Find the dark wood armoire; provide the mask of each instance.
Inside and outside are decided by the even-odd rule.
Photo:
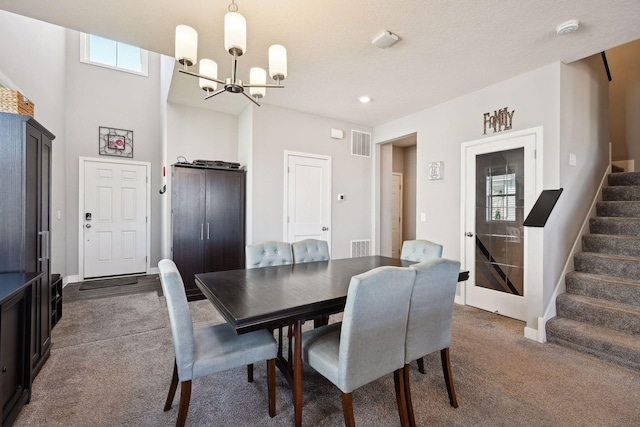
[[[27,367],[33,379],[49,356],[51,344],[51,277],[50,266],[51,244],[50,230],[51,220],[51,178],[52,140],[56,137],[35,120],[28,116],[0,112],[0,273],[43,273],[30,284],[30,289],[24,293],[28,302],[29,327],[25,339],[29,340],[29,362]],[[14,350],[2,348],[3,355],[9,354]],[[3,335],[7,331],[4,324],[2,330]]]
[[[245,171],[241,169],[219,169],[176,164],[172,168],[172,257],[181,274],[189,301],[204,297],[196,285],[194,275],[200,273],[245,268]]]

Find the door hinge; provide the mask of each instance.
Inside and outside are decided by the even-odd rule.
[[[536,159],[537,159],[537,150],[534,149],[533,155],[534,154],[533,158]]]
[[[146,216],[145,219],[145,223],[148,223],[148,216]]]

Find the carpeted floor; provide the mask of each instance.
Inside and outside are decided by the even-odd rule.
[[[640,425],[640,372],[609,363],[553,344],[541,344],[522,338],[523,323],[472,308],[455,306],[451,353],[454,381],[460,407],[450,408],[438,354],[429,355],[425,360],[427,375],[420,375],[414,363],[411,378],[416,419],[419,425],[452,426],[623,426]],[[15,424],[20,426],[173,426],[177,415],[178,393],[172,410],[165,413],[162,409],[168,388],[173,361],[173,353],[164,297],[148,293],[66,303],[64,316],[53,332],[52,355],[34,382],[31,403],[25,406]],[[292,394],[281,374],[277,373],[277,416],[271,420],[267,413],[266,378],[265,363],[256,366],[254,383],[247,383],[245,367],[194,381],[187,426],[290,426],[293,422]],[[339,392],[335,387],[307,366],[304,370],[303,426],[342,426],[343,422]],[[353,395],[356,423],[360,426],[399,426],[392,379],[390,375],[356,390]],[[194,325],[199,327],[223,321],[208,300],[190,302]]]

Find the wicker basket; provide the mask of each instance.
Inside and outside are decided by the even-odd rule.
[[[17,114],[27,115],[33,118],[34,116],[34,104],[18,91],[16,90],[5,88],[0,88],[0,112],[5,112]]]

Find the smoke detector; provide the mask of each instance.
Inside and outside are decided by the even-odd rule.
[[[576,31],[579,27],[579,21],[577,20],[571,20],[564,22],[556,27],[556,31],[559,36],[571,33]]]
[[[399,41],[399,37],[396,35],[388,31],[384,31],[378,35],[373,39],[371,43],[377,47],[383,49],[389,47]]]

